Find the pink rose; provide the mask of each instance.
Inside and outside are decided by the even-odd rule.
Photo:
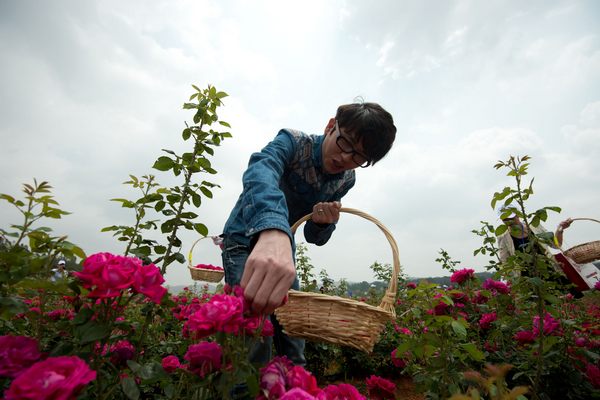
[[[286,386],[288,389],[295,388],[299,388],[314,396],[320,392],[316,379],[311,373],[306,370],[301,366],[294,366],[287,372],[286,379]]]
[[[470,279],[474,279],[474,270],[465,268],[466,269],[459,270],[454,272],[451,276],[450,281],[456,283],[461,284],[465,282]]]
[[[73,274],[83,282],[83,286],[89,289],[93,289],[88,295],[89,297],[106,298],[113,298],[118,296],[125,290],[132,286],[134,281],[134,275],[138,269],[142,266],[141,260],[131,257],[118,256],[108,253],[98,253],[86,258],[83,264],[84,268],[81,272],[76,272]]]
[[[163,358],[161,363],[164,370],[168,373],[172,373],[176,371],[181,365],[179,360],[177,356],[173,355],[169,355],[169,356]]]
[[[261,398],[266,399],[279,399],[286,391],[286,377],[288,373],[293,367],[293,363],[285,357],[274,357],[266,366],[260,369],[260,378]]]
[[[193,267],[193,268],[200,269],[212,270],[219,271],[223,271],[223,268],[218,266],[215,266],[211,264],[198,264]]]
[[[366,381],[366,383],[370,399],[374,400],[395,399],[395,395],[396,385],[392,382],[388,380],[375,375],[371,375]]]
[[[60,357],[52,357],[33,365],[22,373],[12,381],[11,385],[5,393],[5,400],[36,400],[41,399],[64,400],[70,400],[75,399],[82,389],[90,382],[96,378],[96,372],[90,369],[88,365],[81,359],[75,356],[62,356]]]
[[[222,350],[219,344],[212,342],[200,342],[200,343],[189,346],[188,350],[183,358],[189,362],[189,370],[197,374],[202,377],[215,371],[220,370],[222,363]]]
[[[300,388],[294,388],[289,391],[283,394],[279,399],[282,400],[316,400],[316,398],[312,395],[308,393],[304,390]]]
[[[0,376],[8,377],[12,378],[16,376],[22,371],[38,361],[41,356],[37,340],[23,336],[17,336],[8,335],[4,336],[0,336]]]
[[[496,281],[490,278],[488,278],[483,284],[482,286],[483,288],[491,291],[495,294],[499,293],[503,294],[507,294],[510,293],[510,287],[505,283],[500,281]]]
[[[548,336],[554,333],[557,335],[559,334],[558,330],[560,326],[559,320],[554,319],[550,313],[546,313],[544,317],[543,323],[543,327],[544,335]],[[533,320],[533,333],[537,336],[539,336],[540,330],[540,316],[535,316]]]
[[[322,392],[317,396],[317,400],[366,400],[366,398],[359,393],[357,389],[353,386],[349,384],[342,383],[338,385],[330,385],[324,388]]]
[[[244,332],[248,335],[253,336],[260,328],[260,334],[265,337],[274,335],[274,328],[272,323],[268,317],[262,316],[252,316],[254,317],[245,318],[243,321]]]
[[[488,329],[490,328],[492,323],[497,320],[497,314],[494,312],[490,313],[487,313],[483,314],[479,321],[479,326],[480,324],[481,329]]]
[[[117,366],[122,366],[126,365],[127,360],[133,359],[135,355],[135,348],[128,340],[122,340],[117,342],[110,347],[110,351],[111,355],[110,359],[113,364]]]
[[[402,369],[406,367],[407,363],[406,361],[397,354],[397,349],[394,349],[391,353],[391,359],[394,366]]]
[[[513,338],[521,344],[524,344],[533,343],[535,340],[536,335],[531,331],[518,331],[520,332],[516,332]]]
[[[213,296],[201,309],[200,311],[204,310],[203,315],[214,322],[217,331],[228,333],[235,333],[239,331],[243,323],[243,303],[241,299],[237,297],[223,294]]]
[[[595,388],[600,388],[600,368],[590,363],[588,363],[586,369],[586,375],[589,380]]]
[[[143,294],[156,304],[160,304],[163,297],[167,292],[167,289],[161,286],[165,281],[158,267],[153,264],[148,264],[150,265],[140,266],[134,276],[134,281],[133,286],[136,292]]]
[[[406,287],[409,289],[414,289],[418,286],[415,283],[411,282],[410,282],[406,284]]]

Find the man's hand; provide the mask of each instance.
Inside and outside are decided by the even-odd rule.
[[[241,281],[241,285],[244,289],[244,296],[251,304],[251,309],[258,314],[270,314],[281,305],[295,278],[295,268],[292,256],[292,250],[289,236],[282,231],[273,229],[262,231],[255,246],[247,259],[244,272]]]
[[[321,224],[329,224],[336,223],[339,219],[339,213],[341,208],[341,204],[338,200],[334,202],[321,202],[316,204],[313,208],[312,218],[311,218],[314,223]]]

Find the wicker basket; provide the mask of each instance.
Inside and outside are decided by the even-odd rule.
[[[285,333],[291,336],[317,341],[321,341],[353,347],[370,353],[386,323],[396,318],[394,306],[397,289],[397,280],[400,268],[397,244],[389,231],[379,221],[367,214],[358,210],[347,208],[343,208],[339,211],[360,216],[376,224],[384,234],[390,244],[393,256],[393,270],[391,280],[381,303],[378,307],[372,306],[360,301],[317,293],[312,293],[290,290],[288,294],[288,302],[283,306],[275,310],[276,317],[282,325]],[[291,229],[294,234],[299,225],[311,218],[310,213],[295,223]]]
[[[579,264],[584,264],[600,259],[600,241],[592,241],[575,246],[563,252],[565,255],[574,261]],[[600,223],[600,221],[590,218],[574,218],[573,221],[578,220],[588,220]]]
[[[223,279],[224,275],[224,270],[213,270],[197,268],[194,268],[192,262],[192,253],[194,248],[198,242],[204,239],[210,238],[216,244],[217,244],[216,240],[220,238],[218,237],[207,236],[199,239],[194,242],[188,254],[188,268],[190,271],[192,279],[195,280],[210,282],[215,283],[219,282]]]

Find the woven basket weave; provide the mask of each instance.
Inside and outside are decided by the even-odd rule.
[[[395,240],[387,228],[373,217],[359,210],[348,208],[341,208],[340,212],[353,214],[369,220],[379,227],[384,234],[390,244],[393,256],[393,267],[392,276],[387,290],[379,306],[375,307],[359,301],[335,296],[291,290],[288,293],[288,302],[283,306],[275,310],[276,317],[282,325],[285,333],[293,337],[303,338],[315,341],[321,341],[348,346],[370,353],[386,323],[396,318],[394,306],[397,289],[397,280],[400,269],[400,264],[397,245]],[[311,218],[312,213],[303,217],[293,225],[291,229],[293,233],[304,222]]]
[[[190,271],[192,279],[195,280],[210,282],[215,283],[219,282],[223,279],[224,275],[224,270],[213,270],[197,268],[194,268],[192,262],[192,254],[193,250],[197,243],[204,239],[209,238],[215,241],[215,237],[207,236],[209,237],[203,237],[195,241],[190,249],[188,256],[188,268]]]
[[[585,264],[590,262],[595,261],[600,259],[600,241],[592,241],[575,246],[563,252],[566,256],[570,258],[574,261],[579,264]],[[600,223],[600,221],[590,218],[574,218],[573,221],[578,220],[588,220]]]

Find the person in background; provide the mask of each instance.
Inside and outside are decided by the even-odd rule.
[[[51,274],[50,281],[55,282],[65,278],[69,275],[68,274],[65,268],[66,268],[66,261],[62,259],[57,262],[57,267],[51,270]]]
[[[497,211],[502,220],[509,228],[507,231],[498,237],[499,258],[501,262],[504,262],[517,251],[526,249],[529,244],[530,233],[537,235],[545,234],[548,232],[542,224],[535,227],[530,225],[531,232],[529,232],[526,224],[522,222],[518,216],[513,212],[502,207]],[[559,223],[553,235],[551,242],[552,247],[558,249],[562,246],[563,240],[563,231],[571,226],[572,218],[567,218]]]
[[[335,116],[327,122],[323,135],[310,135],[297,130],[283,129],[259,152],[252,154],[247,168],[242,177],[243,189],[224,227],[222,256],[226,282],[232,286],[241,284],[246,298],[255,313],[269,315],[282,304],[290,288],[298,289],[299,285],[295,268],[295,241],[290,226],[306,214],[312,213],[312,218],[304,225],[304,235],[308,243],[324,245],[332,235],[339,217],[341,200],[355,184],[355,169],[373,166],[388,153],[395,139],[396,129],[391,114],[376,103],[363,102],[339,106]],[[305,365],[304,340],[289,337],[284,334],[275,317],[271,315],[275,331],[274,341],[277,354],[286,356],[297,365]],[[268,362],[271,357],[271,342],[267,340],[251,350],[250,361],[259,364]]]

